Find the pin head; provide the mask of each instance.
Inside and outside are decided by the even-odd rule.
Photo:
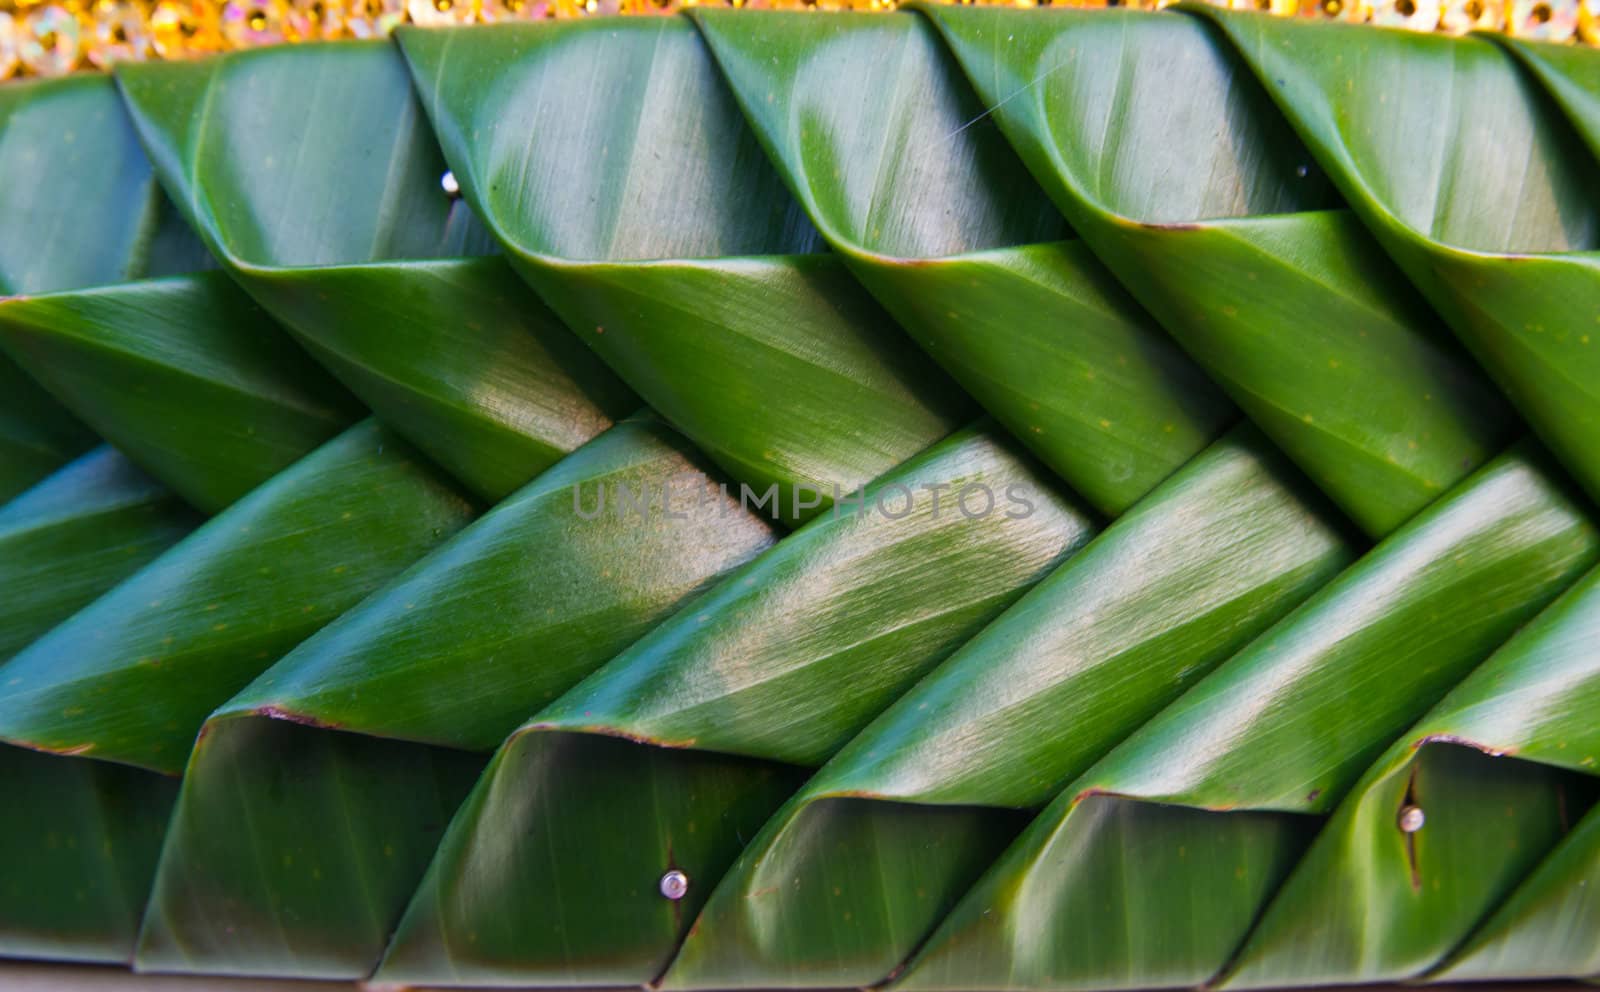
[[[1422,829],[1425,823],[1425,814],[1421,807],[1413,805],[1408,805],[1401,810],[1398,819],[1398,825],[1400,830],[1405,833],[1414,833]]]
[[[441,188],[447,197],[453,200],[459,198],[461,194],[460,186],[452,171],[447,171],[441,176],[440,183]]]
[[[676,868],[665,873],[661,878],[659,884],[659,890],[664,897],[670,900],[676,901],[681,899],[686,895],[689,884],[689,879],[685,873]]]

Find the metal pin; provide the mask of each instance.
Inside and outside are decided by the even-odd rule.
[[[446,171],[442,176],[440,180],[440,185],[443,191],[448,198],[453,200],[459,198],[461,194],[460,186],[452,171]]]
[[[661,878],[659,884],[660,893],[667,899],[675,901],[682,899],[687,893],[689,882],[688,876],[680,870],[674,869],[665,873]]]
[[[1421,807],[1413,805],[1408,805],[1401,810],[1398,819],[1398,826],[1401,831],[1408,834],[1414,833],[1422,829],[1426,821],[1425,813]]]

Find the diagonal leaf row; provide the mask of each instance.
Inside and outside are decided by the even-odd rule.
[[[365,978],[404,983],[736,987],[1112,988],[1204,983],[1262,987],[1405,978],[1594,975],[1596,665],[1588,656],[1600,540],[1578,487],[1597,492],[1590,342],[1595,202],[1584,185],[1600,90],[1589,55],[1226,15],[933,9],[889,16],[758,14],[403,33],[398,42],[307,46],[118,71],[137,152],[104,81],[45,84],[6,115],[0,154],[29,147],[28,111],[77,98],[86,130],[127,158],[95,229],[133,239],[97,273],[26,259],[0,312],[0,347],[70,411],[19,415],[20,431],[92,431],[112,443],[0,509],[23,597],[4,617],[19,653],[0,667],[4,776],[23,800],[0,818],[0,838],[26,869],[0,893],[0,951],[186,971]],[[110,559],[129,554],[67,597],[34,596],[64,561]],[[186,222],[225,272],[118,281],[198,260]],[[447,162],[466,196],[454,203],[433,186]],[[689,880],[681,900],[656,890],[668,870]]]

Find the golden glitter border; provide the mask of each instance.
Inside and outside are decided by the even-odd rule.
[[[0,80],[60,76],[83,70],[106,70],[119,61],[185,59],[224,51],[317,40],[384,37],[401,23],[438,26],[616,15],[655,16],[694,6],[821,11],[882,11],[895,9],[899,0],[36,0],[30,3],[0,2]],[[1484,29],[1537,40],[1600,45],[1600,0],[1211,0],[1221,7],[1451,34]],[[1173,0],[970,0],[984,6],[1163,7]]]

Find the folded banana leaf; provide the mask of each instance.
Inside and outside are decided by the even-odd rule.
[[[664,967],[711,884],[760,824],[802,781],[801,767],[815,767],[879,710],[1092,535],[1095,523],[1029,458],[985,426],[957,433],[868,486],[844,512],[821,515],[718,584],[520,728],[500,751],[449,832],[375,979],[401,983],[611,985],[648,982]],[[687,896],[666,900],[655,886],[671,870],[690,879]],[[601,865],[573,870],[598,837],[613,854]],[[978,489],[1002,505],[980,513]]]
[[[1462,743],[1492,754],[1594,776],[1600,756],[1595,719],[1600,672],[1592,651],[1600,611],[1596,593],[1600,577],[1591,573],[1451,694],[1423,723],[1423,737],[1446,744]],[[1573,801],[1565,811],[1562,826],[1571,828],[1558,845],[1493,913],[1476,925],[1471,935],[1432,975],[1451,981],[1532,976],[1600,976],[1600,949],[1594,940],[1597,910],[1593,894],[1600,879],[1600,806],[1592,806],[1585,816]]]
[[[353,422],[357,415],[353,401],[220,274],[206,273],[88,287],[50,282],[83,255],[75,239],[44,239],[40,252],[0,272],[6,283],[37,295],[14,295],[0,302],[0,345],[86,424],[113,442],[138,466],[203,512],[215,512]],[[0,656],[7,656],[140,567],[198,521],[167,493],[116,455],[106,454],[52,476],[10,519],[4,568],[22,592],[9,598],[0,614],[7,631]],[[71,196],[31,205],[25,217],[36,229],[5,228],[13,238],[34,238],[38,229],[76,228],[120,250],[74,276],[115,281],[131,270],[160,269],[180,261],[193,237],[154,190],[149,168],[110,82],[65,81],[21,88],[27,100],[5,100],[0,156],[22,141],[35,164],[67,179],[91,171],[99,184],[116,179],[94,204],[100,211],[89,217]],[[42,112],[67,131],[45,140],[32,120]],[[88,162],[74,134],[93,134]],[[40,389],[30,383],[21,394],[31,406]],[[21,270],[42,260],[49,265],[36,272]],[[114,191],[138,191],[114,200]]]
[[[452,257],[482,254],[490,244],[464,204],[446,197],[438,182],[445,167],[414,98],[398,51],[382,42],[249,51],[191,63],[123,64],[118,82],[164,186],[232,276],[317,359],[389,425],[487,501],[497,501],[637,407],[637,400],[528,293],[500,258]],[[328,182],[328,177],[382,176],[382,181]]]
[[[910,988],[968,989],[1006,975],[1004,988],[1159,988],[1204,982],[1226,964],[1329,810],[1398,734],[1591,565],[1600,551],[1600,537],[1538,446],[1525,443],[1496,459],[1395,532],[1306,603],[1206,677],[1067,787],[990,869],[917,954],[897,984]],[[836,792],[853,784],[844,778],[828,783]]]
[[[10,295],[47,292],[119,281],[137,276],[146,270],[157,201],[149,169],[109,80],[85,76],[67,80],[22,83],[0,91],[0,171],[8,178],[0,197],[0,293]],[[0,500],[8,499],[95,444],[94,435],[5,355],[0,354]],[[71,190],[70,195],[48,195],[52,191]]]
[[[1069,546],[1061,544],[1069,532],[1087,527],[1081,513],[1023,524],[987,535],[953,505],[960,482],[981,480],[991,494],[1038,478],[1011,454],[998,455],[988,432],[960,434],[879,480],[866,502],[881,506],[880,493],[905,492],[905,506],[888,520],[870,512],[819,518],[622,657],[524,730],[500,756],[461,818],[410,912],[378,977],[382,981],[504,982],[517,980],[598,983],[647,980],[660,970],[700,899],[698,883],[686,902],[665,903],[647,882],[674,864],[696,877],[714,877],[738,849],[738,838],[796,785],[789,762],[815,765],[897,693],[995,614]],[[584,786],[590,776],[566,770],[587,757],[603,761],[630,781],[651,783],[623,794],[695,796],[697,782],[720,781],[717,794],[628,816],[604,815],[640,836],[615,843],[641,856],[608,875],[616,902],[595,904],[596,878],[561,872],[559,858],[506,823],[520,823]],[[481,90],[486,65],[497,82],[527,71],[549,90],[541,53],[499,66],[493,54],[429,51],[432,35],[405,36],[423,94],[476,93],[454,77],[427,79],[430,58],[453,72],[460,65]],[[711,695],[669,733],[616,697],[620,686],[674,684],[689,679]],[[705,371],[658,361],[638,388],[647,398],[696,424],[709,452],[731,450],[718,439],[704,441],[716,411],[696,411],[683,402]],[[719,175],[743,153],[735,142],[720,150],[663,136],[651,147],[652,175]],[[707,63],[692,33],[663,34],[655,25],[637,25],[627,43],[650,57],[649,72]],[[1086,460],[1078,475],[1105,492],[1133,465],[1145,479],[1171,472],[1171,455],[1160,448],[1121,450],[1108,466]],[[727,384],[709,399],[724,404],[775,393],[762,376],[781,377],[765,356],[712,355],[705,367],[741,369],[749,384]],[[1097,334],[1119,335],[1133,353],[1150,333],[1124,301],[1100,295]],[[787,720],[782,737],[757,732],[758,718],[802,685],[817,702],[804,727]],[[1122,379],[1108,358],[1103,396],[1118,393],[1126,406],[1145,388],[1157,404],[1173,403],[1160,377]],[[575,33],[562,51],[583,46],[593,63],[620,71],[630,63],[611,34]],[[481,207],[496,230],[529,228],[539,235],[537,206],[522,202],[497,206],[492,198]],[[788,332],[814,348],[852,339],[871,343],[875,318],[823,336],[811,332],[815,318]],[[551,834],[548,846],[567,852],[603,827],[592,818],[575,818]],[[775,636],[747,616],[758,604],[764,615],[813,618],[806,627]],[[508,857],[525,866],[490,890],[474,864]],[[905,574],[938,567],[970,577],[957,585],[904,585]],[[700,100],[725,104],[717,133],[736,132],[737,112],[702,75]],[[462,143],[469,158],[452,162],[464,177],[502,148]],[[860,677],[873,680],[837,697],[816,694],[877,657]],[[655,326],[633,330],[623,343],[678,343],[679,324],[666,336]],[[529,773],[551,783],[537,808],[518,798]],[[655,751],[661,743],[766,760],[755,762]],[[1028,554],[996,554],[999,548],[1039,533],[1055,535]],[[1094,401],[1056,400],[1081,422],[1099,419]],[[725,791],[743,775],[765,803],[730,798]],[[714,723],[722,694],[743,716],[734,727]],[[750,629],[757,639],[740,651],[719,642],[732,629]],[[513,164],[518,171],[541,176],[562,164],[537,158]],[[560,277],[576,283],[574,262],[532,279],[543,289]],[[939,487],[950,487],[937,536],[919,536],[936,519]],[[827,283],[835,300],[858,293],[840,272]],[[570,220],[559,234],[579,247],[595,241]],[[566,739],[575,733],[630,738],[634,745]],[[651,285],[660,263],[637,267],[631,284]],[[721,233],[714,217],[696,219],[707,242]],[[608,348],[600,352],[626,369],[633,353]],[[636,229],[601,213],[595,224],[622,232]],[[770,412],[755,409],[744,418],[752,435]],[[739,681],[730,685],[724,660],[740,656]],[[529,947],[553,926],[560,927],[561,941]],[[533,888],[553,895],[530,908],[522,894]],[[566,114],[593,113],[578,94]],[[1185,396],[1204,410],[1209,386]],[[700,228],[672,228],[678,246]],[[580,909],[568,920],[562,907],[599,906],[599,916]],[[595,342],[615,340],[615,324],[608,322]],[[546,143],[530,141],[524,155],[543,155]],[[948,387],[935,379],[918,393],[927,396]],[[589,685],[608,686],[604,700],[591,699]],[[587,714],[551,724],[550,713]],[[779,412],[805,416],[803,408],[781,406]],[[499,42],[499,32],[474,37]],[[614,201],[597,197],[602,212]],[[672,62],[660,54],[669,42]],[[856,595],[841,600],[846,584]],[[630,112],[620,122],[636,125]]]
[[[927,11],[1006,136],[1095,252],[1262,429],[1300,464],[1365,531],[1380,537],[1456,483],[1517,434],[1503,398],[1460,354],[1451,336],[1332,192],[1310,155],[1212,26],[1191,17],[1151,17],[1136,11],[1062,12],[1044,19],[1008,9],[930,7]],[[1420,378],[1443,382],[1419,401],[1410,388]]]
[[[1238,414],[1209,380],[1127,298],[1082,245],[1072,242],[1030,243],[1064,236],[1065,224],[995,129],[922,17],[763,15],[751,18],[696,11],[698,23],[750,124],[819,230],[868,288],[981,404],[1100,510],[1119,515],[1219,434]],[[863,91],[881,95],[867,102],[854,97]]]
[[[531,285],[617,374],[736,480],[771,500],[779,519],[800,523],[955,429],[971,415],[971,402],[906,340],[833,256],[816,254],[818,235],[763,159],[691,26],[679,19],[499,26],[491,31],[401,33],[401,44],[460,188]],[[787,377],[805,385],[804,402],[769,403],[759,384]]]
[[[222,273],[208,272],[0,301],[0,345],[94,430],[203,513],[218,512],[358,419],[362,409]]]
[[[584,446],[277,663],[210,717],[191,756],[135,959],[141,969],[359,978],[369,974],[454,809],[478,775],[483,758],[528,713],[563,691],[669,613],[684,596],[773,542],[770,526],[723,494],[679,437],[651,416],[626,421]],[[607,513],[590,520],[575,515],[575,494],[662,487],[675,486],[682,519]]]
[[[115,450],[100,445],[0,507],[0,587],[7,591],[5,607],[0,610],[0,659],[8,657],[151,560],[198,525],[203,518]]]
[[[1309,32],[1292,20],[1218,15],[1214,18],[1352,207],[1591,496],[1600,493],[1600,464],[1592,437],[1600,421],[1599,366],[1592,301],[1600,275],[1600,206],[1591,181],[1596,162],[1537,82],[1504,49],[1482,38],[1462,40],[1392,31],[1358,32],[1342,25]]]
[[[0,354],[0,501],[9,500],[92,446],[95,437],[13,363]]]
[[[129,578],[0,666],[0,741],[55,756],[56,764],[115,762],[139,770],[107,781],[101,775],[58,771],[63,787],[49,813],[70,818],[70,803],[138,805],[138,818],[109,820],[107,830],[161,820],[174,791],[165,776],[178,774],[205,715],[303,637],[346,609],[472,517],[472,503],[394,436],[368,420],[349,429],[212,519]],[[25,898],[4,907],[8,929],[31,927],[69,913],[75,890],[111,884],[103,878],[72,885],[41,878],[24,887]],[[149,879],[155,851],[149,843],[127,841],[101,847],[115,863],[80,862],[83,873],[114,867],[124,905],[144,901],[136,883]],[[95,928],[66,956],[103,960],[128,960],[138,915],[125,912]],[[49,864],[32,856],[50,850],[52,820],[37,810],[7,846],[26,871]],[[38,902],[62,901],[60,914],[40,914]]]
[[[887,759],[889,729],[860,750],[878,754],[847,773],[849,803],[806,790],[741,861],[695,929],[664,983],[676,987],[871,983],[889,972],[940,917],[940,905],[875,894],[869,887],[812,883],[793,898],[774,878],[848,878],[860,865],[832,866],[863,818],[895,816],[898,830],[921,816],[931,823],[952,811],[889,806],[895,802],[958,803],[963,791],[988,795],[995,806],[1035,807],[1148,716],[1314,590],[1348,559],[1307,538],[1301,514],[1276,518],[1263,514],[1259,531],[1239,532],[1229,512],[1204,541],[1177,543],[1145,515],[1128,525],[1120,553],[1133,546],[1165,549],[1171,557],[1138,559],[1150,586],[1129,575],[1108,590],[1085,556],[1073,560],[1046,584],[1065,591],[1045,605],[1045,589],[1030,597],[1036,608],[994,626],[1011,630],[1008,640],[975,640],[965,667],[953,660],[889,714],[906,713],[893,730],[905,760]],[[896,18],[841,18],[837,24],[794,16],[737,17],[703,14],[697,17],[759,133],[780,153],[788,174],[812,185],[801,192],[825,233],[839,228],[827,222],[827,204],[854,203],[889,231],[913,224],[889,193],[877,191],[871,156],[855,174],[830,158],[831,171],[806,166],[813,149],[872,145],[870,127],[854,133],[849,85],[826,93],[790,81],[824,63],[862,68],[891,62],[907,72],[907,49],[936,64],[927,47],[904,42],[911,29],[890,29]],[[1401,422],[1429,422],[1431,394],[1480,412],[1483,419],[1459,429],[1452,418],[1437,439],[1428,433],[1415,462],[1451,466],[1442,474],[1446,484],[1484,459],[1495,438],[1515,429],[1515,421],[1390,274],[1376,289],[1352,279],[1348,286],[1315,285],[1322,298],[1307,301],[1306,312],[1320,315],[1336,300],[1325,333],[1344,337],[1345,356],[1391,395],[1389,417]],[[1116,631],[1117,647],[1096,641],[1105,669],[1087,674],[1093,650],[1060,649],[1040,653],[1041,630],[1062,629],[1073,608],[1092,618],[1116,612],[1098,597],[1131,595],[1130,585],[1159,602],[1161,583],[1191,592],[1189,568],[1228,569],[1253,546],[1286,548],[1281,559],[1265,556],[1245,575],[1225,574],[1186,602],[1187,614],[1162,613],[1136,631]],[[1373,520],[1402,521],[1427,503],[1440,483],[1393,485],[1376,495],[1340,475],[1360,450],[1375,464],[1394,465],[1388,437],[1376,432],[1331,441],[1297,414],[1284,434],[1299,443],[1286,445],[1315,476]],[[952,899],[977,870],[968,859],[985,831],[991,854],[1010,837],[1001,827],[1005,813],[968,810],[970,850],[920,851],[916,860],[892,870],[876,865],[889,892],[946,890]],[[1289,345],[1265,361],[1242,343],[1213,357],[1211,365],[1247,397],[1285,390],[1283,383],[1315,383],[1324,373],[1324,353]],[[1023,723],[1013,738],[996,729],[983,714],[999,698],[1010,721],[1026,712],[1053,727],[1063,699],[1083,699],[1093,712],[1118,713],[1100,733],[1065,742],[1041,723]],[[928,127],[919,141],[909,109],[896,119],[902,146],[915,150],[921,171],[935,174],[964,155],[948,138],[951,127]],[[1189,153],[1237,186],[1272,181],[1272,163],[1232,163],[1202,129]],[[1263,461],[1260,438],[1251,436],[1243,447],[1256,472],[1274,481],[1280,505],[1304,505],[1303,486],[1282,462]],[[1333,423],[1357,419],[1342,391],[1312,388],[1293,393],[1300,410]],[[1151,654],[1166,658],[1163,638],[1187,634],[1193,651],[1170,655],[1174,678],[1149,670]],[[1224,507],[1221,490],[1196,464],[1179,476]],[[993,783],[1004,771],[1027,777],[1036,793],[1011,797]],[[1293,299],[1299,283],[1280,278],[1257,288],[1257,299]],[[934,698],[983,701],[951,709],[948,725],[922,710]],[[1210,281],[1192,276],[1169,293],[1203,297]],[[1201,515],[1199,496],[1179,514],[1176,498],[1162,509],[1187,522]],[[766,98],[792,89],[809,93],[801,108],[787,110],[798,101]],[[843,916],[882,923],[882,933],[864,924],[842,930],[836,923]],[[1359,335],[1339,321],[1354,309],[1367,320]],[[1254,590],[1253,612],[1239,616],[1240,588]],[[987,741],[969,757],[949,758],[965,741]],[[972,691],[972,682],[997,671],[992,691]],[[836,806],[867,808],[840,813],[837,823],[819,827]],[[848,43],[856,56],[848,62],[827,53]],[[929,836],[948,839],[959,831],[929,827]],[[1125,685],[1143,667],[1142,693]],[[1074,572],[1096,594],[1068,586]],[[959,78],[943,74],[945,89],[965,88]],[[1207,630],[1184,629],[1198,616],[1212,624]],[[1320,568],[1295,573],[1325,552]],[[753,55],[782,51],[789,61]],[[1270,503],[1262,485],[1251,496]],[[792,141],[803,127],[807,142]],[[859,803],[864,794],[883,803]]]
[[[1466,948],[1454,955],[1454,977],[1489,978],[1584,975],[1597,971],[1592,912],[1584,913],[1583,887],[1596,878],[1593,830],[1568,833],[1599,793],[1595,712],[1600,666],[1592,650],[1600,575],[1592,572],[1470,676],[1368,769],[1274,900],[1221,984],[1225,987],[1269,987],[1410,977],[1431,968],[1499,907]],[[1525,878],[1524,889],[1508,902],[1513,887]]]
[[[871,16],[695,11],[690,17],[401,32],[401,41],[312,45],[116,71],[147,160],[109,82],[84,78],[0,88],[0,168],[31,181],[0,194],[0,349],[0,578],[8,588],[0,687],[0,839],[0,954],[126,961],[154,970],[365,978],[385,983],[1074,989],[1595,975],[1593,881],[1600,882],[1591,631],[1600,536],[1552,457],[1520,435],[1519,412],[1592,496],[1600,492],[1589,342],[1600,65],[1590,52],[1288,24],[1250,14],[935,9]],[[84,197],[18,195],[64,182]]]
[[[959,650],[874,722],[772,819],[716,888],[663,982],[666,987],[822,987],[873,983],[889,973],[1026,822],[1019,810],[1047,801],[1064,770],[1110,744],[1326,581],[1354,556],[1319,497],[1255,431],[1241,428],[1202,453]],[[851,754],[867,771],[847,789],[818,792],[818,783]],[[959,797],[976,791],[1000,809],[977,809]]]

